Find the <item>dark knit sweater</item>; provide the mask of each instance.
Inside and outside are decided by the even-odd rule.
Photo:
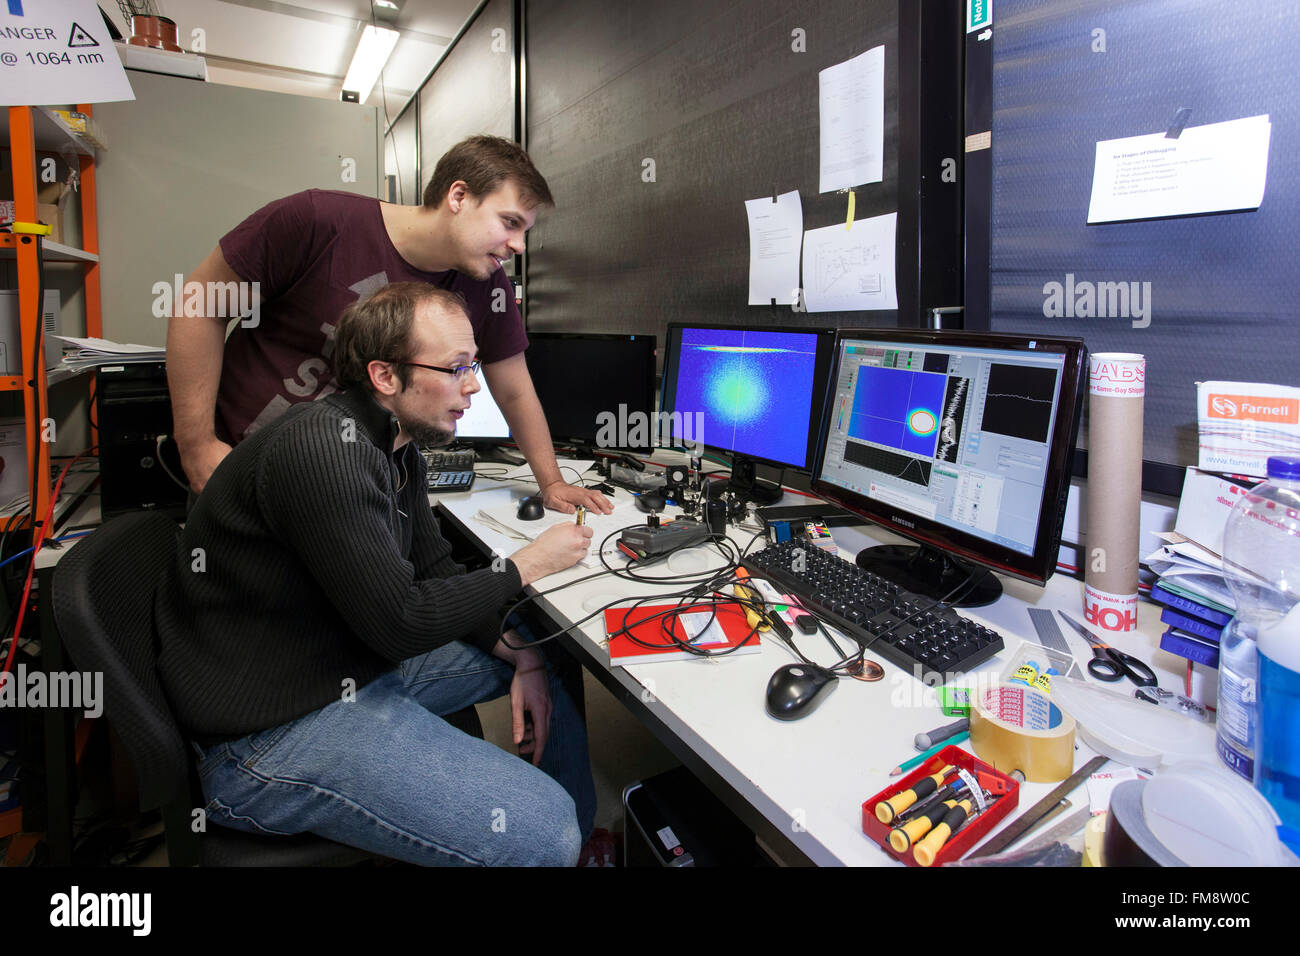
[[[468,573],[449,558],[450,546],[440,533],[428,502],[423,458],[412,442],[393,454],[397,420],[364,391],[352,391],[296,406],[243,441],[216,469],[187,520],[176,561],[160,587],[157,603],[160,678],[179,719],[189,732],[206,739],[235,738],[296,719],[341,698],[351,688],[359,688],[407,658],[461,638],[490,652],[497,639],[501,609],[522,586],[515,564]]]

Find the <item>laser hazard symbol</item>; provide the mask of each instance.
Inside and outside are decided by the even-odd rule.
[[[67,46],[71,48],[76,47],[93,47],[101,45],[87,31],[74,21],[72,24],[69,40]]]

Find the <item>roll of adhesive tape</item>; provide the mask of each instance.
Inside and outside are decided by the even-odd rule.
[[[1117,786],[1111,794],[1108,817],[1102,843],[1102,859],[1105,867],[1182,867],[1187,865],[1157,839],[1147,825],[1142,806],[1143,789],[1149,782],[1141,780],[1129,780]]]
[[[1029,782],[1059,782],[1073,773],[1075,721],[1061,711],[1040,691],[1020,685],[1000,684],[984,691],[972,701],[970,735],[971,746],[979,758],[1005,774],[1019,769]]]

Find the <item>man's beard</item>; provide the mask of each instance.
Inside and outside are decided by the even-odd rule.
[[[419,448],[432,448],[450,445],[456,434],[436,426],[420,422],[401,422],[401,428]]]

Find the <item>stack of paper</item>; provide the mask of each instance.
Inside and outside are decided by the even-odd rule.
[[[65,342],[63,361],[64,366],[94,366],[132,362],[156,362],[165,360],[165,348],[161,347],[115,342],[100,338],[81,338],[56,335],[50,337]]]
[[[518,503],[484,509],[474,519],[522,543],[530,542],[552,525],[575,522],[575,515],[549,511],[541,519],[526,521],[517,517]],[[645,525],[647,516],[636,507],[632,498],[623,496],[616,504],[611,515],[601,515],[593,511],[586,512],[585,524],[594,530],[588,557],[579,562],[583,567],[600,568],[600,545],[610,535],[627,527]],[[616,548],[616,535],[608,541],[605,551],[607,555],[621,554]]]

